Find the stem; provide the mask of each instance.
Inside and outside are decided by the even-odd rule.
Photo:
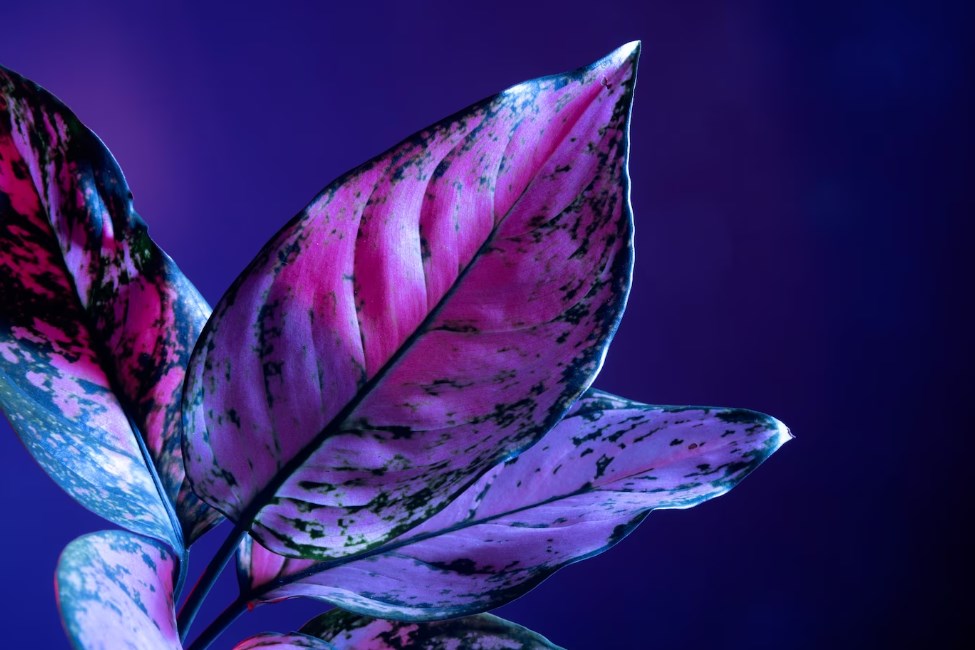
[[[239,597],[233,602],[196,638],[192,644],[186,647],[186,650],[206,650],[212,642],[218,638],[222,632],[242,614],[247,608],[247,601],[244,597]]]
[[[181,641],[184,641],[202,603],[235,551],[246,531],[246,528],[238,524],[227,537],[190,592],[179,612],[177,620]],[[229,607],[214,624],[222,620],[230,609]],[[230,619],[224,623],[228,624],[234,619]],[[219,634],[222,628],[215,633]]]

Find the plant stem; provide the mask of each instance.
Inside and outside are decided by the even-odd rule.
[[[239,597],[233,602],[194,640],[192,644],[186,647],[186,650],[206,650],[212,642],[218,638],[223,631],[247,609],[247,601],[244,597]]]
[[[230,533],[193,587],[178,614],[177,623],[180,634],[181,641],[185,641],[189,630],[202,603],[235,551],[247,529],[238,524]],[[218,621],[224,617],[223,613]],[[226,621],[227,625],[232,621]]]

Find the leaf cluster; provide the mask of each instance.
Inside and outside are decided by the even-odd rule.
[[[555,648],[544,637],[484,613],[523,594],[560,568],[615,546],[654,508],[688,508],[728,491],[790,437],[775,418],[742,409],[645,405],[591,388],[621,316],[632,281],[633,233],[627,170],[629,124],[639,45],[630,44],[581,69],[519,84],[432,125],[335,181],[272,238],[212,310],[191,283],[149,237],[117,164],[100,140],[49,92],[0,67],[0,404],[25,446],[45,471],[78,502],[121,528],[84,535],[67,546],[57,569],[58,600],[68,637],[76,648],[183,648],[200,603],[231,556],[236,556],[241,595],[187,647],[204,649],[247,607],[301,596],[337,606],[293,633],[252,636],[236,648]],[[234,528],[178,611],[191,544],[226,517]]]

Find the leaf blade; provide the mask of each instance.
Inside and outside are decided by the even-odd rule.
[[[194,353],[186,383],[183,442],[190,476],[197,494],[280,553],[322,558],[340,556],[373,546],[432,515],[491,465],[531,444],[556,422],[597,373],[628,294],[632,261],[631,223],[626,178],[627,131],[638,47],[632,43],[586,69],[521,84],[433,126],[334,183],[270,242],[219,303]]]
[[[319,638],[299,633],[284,634],[278,633],[262,633],[249,638],[235,646],[232,650],[254,650],[258,648],[275,648],[279,650],[298,650],[302,649],[319,650],[335,650],[334,646]]]
[[[136,650],[181,650],[173,606],[173,591],[179,568],[179,561],[169,548],[155,540],[123,531],[104,531],[79,537],[67,546],[59,559],[55,583],[62,620],[72,646],[81,650],[113,650],[121,647]]]
[[[101,505],[93,494],[102,478],[119,490],[129,484],[139,505],[157,521],[140,523],[133,529],[180,545],[179,534],[164,532],[170,526],[166,503],[148,506],[156,489],[151,471],[139,472],[143,451],[136,437],[144,434],[144,444],[157,467],[163,493],[154,499],[174,503],[190,540],[217,518],[192,493],[184,477],[179,440],[179,409],[184,369],[195,340],[209,313],[209,307],[168,256],[152,242],[141,219],[133,210],[127,184],[114,159],[98,138],[52,95],[16,74],[0,67],[0,278],[5,302],[0,310],[0,372],[3,376],[0,399],[19,436],[49,474],[85,506],[123,526],[128,526],[121,502]],[[27,409],[44,420],[44,428],[83,446],[86,436],[107,454],[114,454],[115,462],[101,454],[102,464],[86,461],[81,447],[69,454],[54,448],[19,409]],[[61,457],[72,466],[59,479]]]
[[[457,619],[424,623],[408,623],[368,618],[340,610],[332,610],[311,620],[300,629],[302,633],[325,639],[338,650],[490,650],[501,648],[512,650],[564,650],[544,637],[519,625],[492,615],[484,614]]]
[[[561,567],[601,553],[622,540],[654,508],[687,508],[727,492],[791,437],[785,425],[769,416],[741,409],[648,406],[591,389],[562,422],[533,447],[480,479],[440,513],[376,552],[343,561],[321,563],[280,557],[247,540],[239,553],[241,592],[263,602],[299,596],[316,597],[361,614],[404,620],[427,620],[472,614],[497,607],[529,591]]]

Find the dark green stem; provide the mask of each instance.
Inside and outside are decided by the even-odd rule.
[[[238,524],[223,543],[190,592],[179,612],[177,620],[181,641],[185,641],[189,630],[203,601],[213,586],[226,565],[233,555],[245,533],[246,528]]]
[[[192,644],[186,647],[186,650],[206,650],[212,642],[218,638],[226,628],[238,618],[247,608],[247,600],[241,597],[233,602],[194,640]]]

